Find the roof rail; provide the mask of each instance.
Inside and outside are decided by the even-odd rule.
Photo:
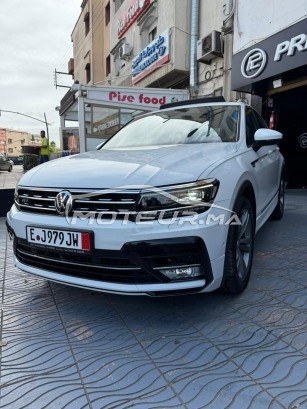
[[[213,102],[225,102],[225,100],[223,96],[214,96],[210,97],[207,97],[195,99],[180,101],[169,103],[165,104],[160,106],[160,110],[163,109],[174,107],[178,106],[195,104]]]

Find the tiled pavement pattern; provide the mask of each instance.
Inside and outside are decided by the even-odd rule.
[[[250,285],[242,295],[234,297],[218,293],[194,296],[159,298],[107,295],[51,283],[18,271],[12,264],[12,246],[6,235],[3,217],[0,223],[0,257],[2,312],[1,318],[2,334],[1,375],[1,408],[14,409],[31,408],[90,409],[164,409],[179,408],[242,409],[249,408],[258,409],[307,409],[307,253],[307,191],[287,191],[285,216],[281,222],[268,222],[257,235],[253,270]]]

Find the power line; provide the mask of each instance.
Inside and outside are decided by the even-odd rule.
[[[0,108],[0,115],[1,117],[1,112],[11,113],[16,114],[27,117],[40,122],[44,123],[46,125],[47,135],[49,139],[49,132],[48,125],[52,125],[47,122],[46,114],[44,112],[44,116],[45,120],[42,120],[29,115],[14,111],[12,111],[4,110]]]

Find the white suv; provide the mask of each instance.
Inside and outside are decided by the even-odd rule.
[[[187,101],[162,107],[159,111],[137,117],[120,130],[99,149],[51,161],[30,170],[19,181],[15,194],[15,202],[7,216],[7,226],[14,243],[15,264],[22,270],[58,282],[94,290],[117,293],[158,295],[206,292],[221,288],[228,292],[239,293],[247,286],[251,271],[255,233],[269,217],[280,219],[283,214],[284,192],[284,160],[277,146],[283,135],[267,128],[263,119],[249,106],[243,103]]]

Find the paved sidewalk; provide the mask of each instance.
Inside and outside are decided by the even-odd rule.
[[[0,171],[0,189],[4,188],[7,189],[15,189],[16,184],[24,173],[22,165],[13,165],[13,170],[12,172],[8,172]]]
[[[286,191],[286,216],[279,222],[268,221],[257,235],[254,262],[250,284],[241,296],[227,296],[217,292],[213,294],[159,298],[107,295],[51,283],[19,271],[12,265],[12,244],[6,235],[4,218],[0,219],[0,277],[2,310],[1,321],[1,408],[14,409],[30,408],[91,409],[201,409],[307,409],[307,253],[307,191]]]

